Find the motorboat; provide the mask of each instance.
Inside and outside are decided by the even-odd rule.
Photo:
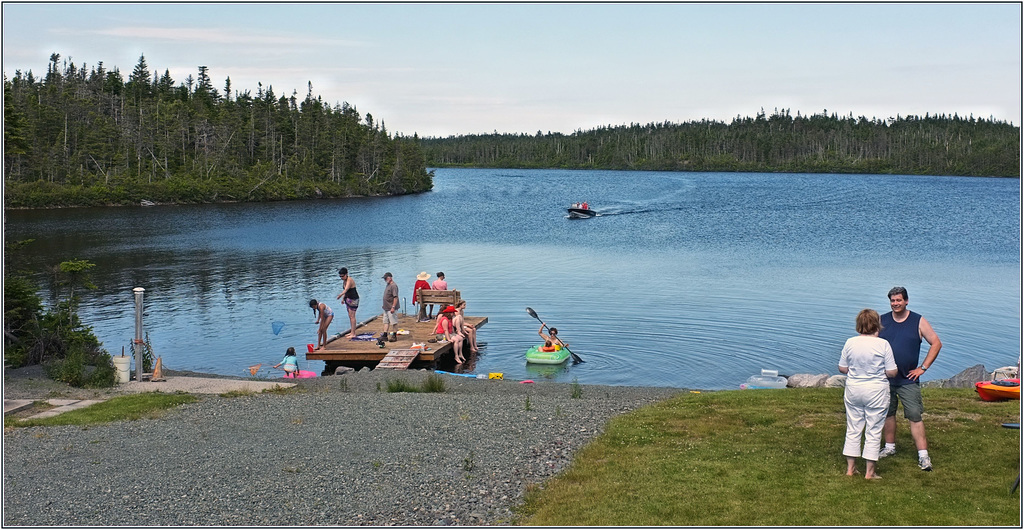
[[[567,209],[568,213],[568,218],[573,219],[580,219],[591,218],[597,216],[597,212],[584,203],[582,204],[575,204]]]

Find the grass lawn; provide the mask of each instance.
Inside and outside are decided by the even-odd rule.
[[[105,401],[44,419],[19,419],[15,417],[4,417],[4,428],[15,427],[70,425],[88,425],[116,421],[158,417],[167,409],[199,400],[196,396],[184,393],[170,393],[149,392],[115,397]]]
[[[978,525],[1021,526],[1020,490],[1013,494],[1009,491],[1020,470],[1020,430],[1000,427],[1003,422],[1020,422],[1020,401],[981,402],[973,389],[924,389],[925,425],[934,472],[921,472],[906,420],[898,413],[897,454],[879,461],[880,481],[845,476],[846,462],[842,453],[845,431],[843,389],[808,389],[752,390],[691,393],[615,418],[597,440],[579,452],[570,468],[529,494],[516,523],[525,525],[650,526],[790,525],[811,526],[887,526]]]

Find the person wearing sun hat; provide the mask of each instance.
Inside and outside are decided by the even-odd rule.
[[[423,322],[430,321],[426,316],[426,306],[420,301],[419,292],[421,289],[430,290],[432,286],[427,281],[431,275],[423,270],[416,277],[416,281],[414,285],[413,296],[413,305],[419,304],[418,321]]]

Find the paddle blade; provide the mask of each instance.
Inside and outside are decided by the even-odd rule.
[[[274,334],[277,335],[279,334],[285,325],[285,322],[276,321],[272,323],[272,329]]]
[[[531,308],[527,306],[526,310],[530,316],[534,318],[539,320],[539,318],[535,311]]]

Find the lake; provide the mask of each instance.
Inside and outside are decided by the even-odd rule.
[[[461,290],[470,314],[489,317],[479,336],[486,345],[473,367],[477,373],[503,372],[508,379],[731,390],[764,367],[784,373],[835,373],[841,345],[853,334],[855,314],[865,306],[888,312],[886,293],[895,284],[908,288],[911,308],[927,317],[943,341],[943,350],[924,380],[947,378],[976,363],[991,369],[1017,363],[1021,351],[1020,180],[927,176],[476,169],[438,169],[431,192],[411,196],[270,203],[6,211],[6,239],[36,238],[18,262],[35,271],[73,257],[97,263],[92,276],[99,289],[84,293],[80,313],[111,353],[119,354],[134,336],[133,287],[145,287],[145,329],[167,368],[241,376],[255,362],[277,364],[288,345],[301,351],[316,338],[309,298],[325,301],[338,312],[330,333],[347,330],[336,269],[347,266],[363,298],[357,317],[362,322],[380,311],[384,272],[393,272],[408,312],[416,273],[445,271],[450,288]],[[587,362],[543,369],[526,365],[522,354],[537,341],[538,322],[524,311],[529,305]],[[585,200],[602,215],[593,219],[566,219],[568,203]],[[319,372],[324,363],[301,360],[302,368]],[[278,335],[272,330],[274,320],[287,323]]]

